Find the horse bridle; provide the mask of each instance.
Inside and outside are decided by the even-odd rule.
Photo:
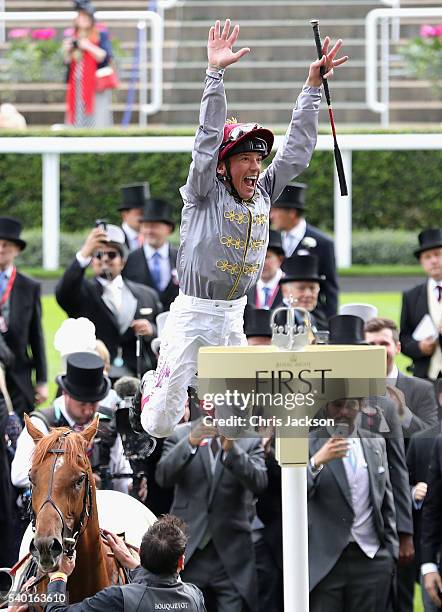
[[[56,465],[59,455],[63,455],[66,451],[63,447],[67,436],[71,434],[71,430],[60,435],[58,448],[49,450],[48,453],[55,454],[48,486],[48,494],[37,513],[33,510],[32,503],[32,482],[31,485],[30,508],[32,528],[35,533],[37,517],[45,505],[49,504],[54,508],[61,520],[62,526],[63,552],[71,559],[74,552],[79,538],[85,529],[92,510],[92,489],[88,473],[86,470],[84,489],[83,506],[81,514],[77,525],[75,531],[68,526],[63,513],[54,501],[51,496]]]

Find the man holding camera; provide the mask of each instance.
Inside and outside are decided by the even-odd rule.
[[[121,274],[127,255],[124,232],[117,226],[107,225],[105,230],[102,223],[91,231],[82,247],[56,286],[56,298],[59,305],[65,310],[69,317],[87,317],[95,324],[97,338],[104,342],[109,351],[111,360],[110,378],[117,378],[124,374],[142,373],[156,362],[149,344],[156,334],[155,319],[161,308],[158,295],[153,289],[123,278]],[[90,264],[95,278],[90,280],[85,278],[85,271]],[[141,359],[137,360],[136,351],[137,340],[141,340]]]

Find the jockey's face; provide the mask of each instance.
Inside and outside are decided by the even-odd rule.
[[[226,177],[230,173],[231,181],[232,185],[242,200],[250,200],[254,195],[258,178],[261,171],[262,157],[261,153],[251,152],[245,152],[230,156],[228,162],[230,172],[228,173],[225,162],[221,162],[218,166],[218,173]]]
[[[65,406],[70,417],[74,420],[77,425],[86,425],[92,420],[99,406],[99,402],[92,402],[80,401],[73,398],[66,393],[63,392]]]

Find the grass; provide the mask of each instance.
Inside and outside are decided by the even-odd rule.
[[[342,269],[338,270],[339,275],[344,277],[361,276],[381,276],[385,277],[392,276],[423,276],[422,269],[419,265],[386,265],[354,265],[350,268]],[[51,270],[46,270],[41,267],[20,267],[21,271],[29,276],[41,279],[57,279],[61,277],[64,271],[63,269]],[[178,244],[178,230],[176,230],[176,240],[174,234],[171,242],[177,246]]]

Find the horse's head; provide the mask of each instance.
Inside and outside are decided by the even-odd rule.
[[[65,428],[52,429],[48,435],[44,436],[25,415],[26,428],[36,444],[29,476],[32,494],[32,512],[35,534],[30,549],[42,572],[56,571],[62,552],[69,553],[74,549],[79,536],[86,527],[89,515],[91,511],[94,492],[94,485],[90,463],[87,454],[87,450],[97,431],[98,417],[80,434]]]

